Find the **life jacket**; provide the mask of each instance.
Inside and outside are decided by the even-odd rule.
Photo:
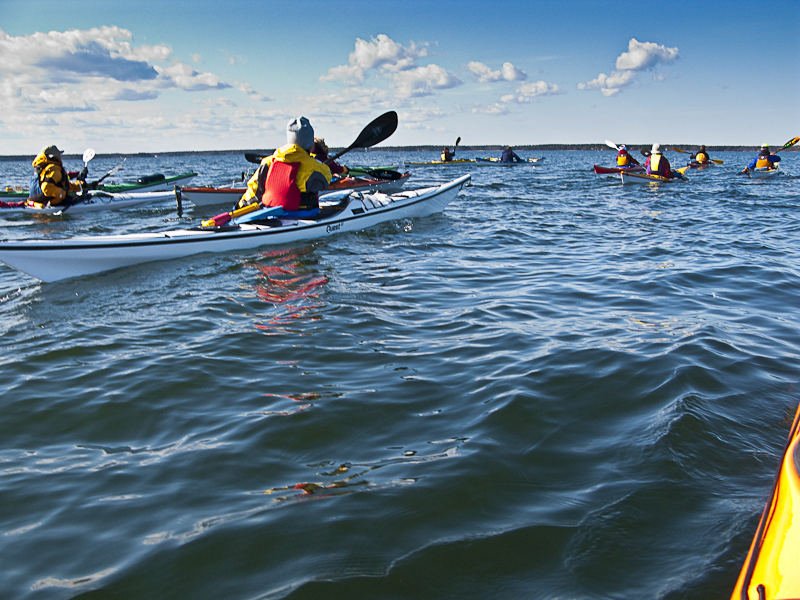
[[[449,152],[448,150],[443,150],[441,154],[441,159],[443,162],[447,162],[451,161],[454,154]]]
[[[626,166],[632,165],[633,163],[632,159],[627,151],[620,151],[616,157],[617,165],[621,167]]]
[[[265,180],[265,190],[261,199],[262,204],[267,207],[281,207],[286,211],[296,211],[300,208],[301,200],[301,193],[297,185],[297,173],[300,167],[300,163],[285,163],[277,160],[272,162]]]
[[[649,159],[647,173],[667,177],[669,172],[668,160],[662,160],[663,157],[659,154],[652,154]]]
[[[35,169],[30,181],[29,190],[29,197],[33,197],[43,195],[43,192],[41,187],[40,174],[38,170],[39,169]]]
[[[504,149],[501,155],[501,162],[512,162],[514,161],[513,154],[514,156],[513,150],[508,149]]]
[[[698,152],[695,156],[694,160],[698,163],[703,164],[709,162],[709,158],[707,153],[702,152]]]
[[[773,161],[770,160],[770,155],[769,151],[759,152],[756,163],[755,167],[756,169],[769,168],[773,168]]]

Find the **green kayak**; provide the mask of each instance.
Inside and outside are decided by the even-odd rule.
[[[166,191],[171,190],[176,186],[185,185],[188,181],[197,176],[197,173],[191,172],[174,176],[166,177],[162,174],[158,174],[139,177],[136,182],[117,184],[111,183],[98,185],[97,190],[113,193],[122,193],[152,191]],[[28,189],[20,187],[7,187],[3,190],[0,190],[0,198],[28,198]]]

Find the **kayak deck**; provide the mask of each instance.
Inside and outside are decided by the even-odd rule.
[[[368,177],[348,177],[335,182],[326,190],[320,193],[320,198],[335,192],[350,191],[395,193],[400,191],[411,176],[411,173],[405,173],[396,179],[380,179]],[[238,201],[246,191],[247,187],[194,187],[188,186],[179,188],[181,198],[188,200],[197,206],[206,206],[226,204],[232,205]]]

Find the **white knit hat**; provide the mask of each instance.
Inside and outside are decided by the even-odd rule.
[[[651,154],[661,154],[661,148],[660,144],[656,143],[657,144],[653,144],[651,150]]]

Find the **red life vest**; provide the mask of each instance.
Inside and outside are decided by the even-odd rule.
[[[285,163],[273,159],[265,183],[265,190],[261,200],[263,205],[270,207],[280,206],[286,211],[298,211],[301,200],[301,193],[296,182],[300,163]]]

